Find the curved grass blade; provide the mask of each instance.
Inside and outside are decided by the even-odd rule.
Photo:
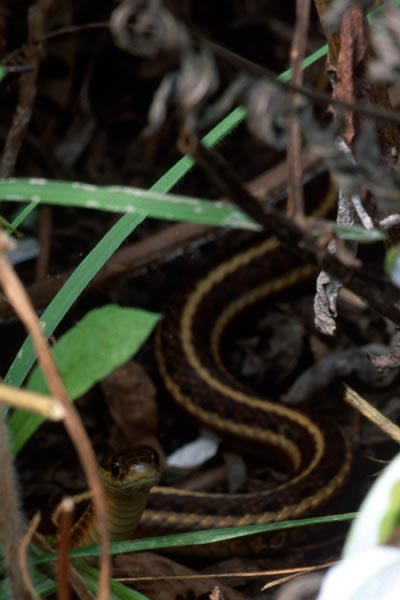
[[[98,186],[75,182],[43,180],[39,179],[8,179],[0,181],[0,197],[9,201],[31,201],[30,207],[34,204],[47,204],[55,206],[68,206],[112,212],[133,214],[176,221],[187,221],[226,227],[239,227],[256,230],[261,228],[247,216],[230,203],[218,201],[214,202],[198,198],[161,193],[156,191],[123,186]]]
[[[332,515],[255,525],[251,525],[239,527],[221,528],[184,533],[174,534],[141,539],[118,542],[113,542],[110,547],[113,555],[125,552],[148,551],[166,548],[172,548],[213,543],[261,533],[265,533],[298,527],[335,523],[345,521],[352,521],[358,513],[343,513],[345,514]],[[70,556],[76,558],[81,557],[98,556],[100,546],[89,546],[91,547],[79,548],[71,551]],[[33,561],[36,563],[52,561],[52,556],[43,555]]]

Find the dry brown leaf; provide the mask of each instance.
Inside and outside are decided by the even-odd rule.
[[[365,19],[360,6],[356,5],[345,11],[343,16],[340,34],[340,49],[336,68],[337,80],[336,86],[333,94],[333,98],[338,99],[357,104],[361,98],[365,98],[366,92],[365,87],[369,87],[363,72],[368,51],[368,44],[365,29]],[[341,133],[344,140],[350,146],[359,132],[355,113],[351,112],[347,112],[344,116],[344,126]]]
[[[112,448],[128,447],[141,443],[147,443],[158,448],[155,436],[158,424],[158,418],[155,387],[143,368],[139,364],[130,361],[113,371],[101,384],[104,394],[113,422],[109,443]]]
[[[219,580],[211,578],[206,580],[176,580],[132,582],[132,587],[150,598],[157,598],[157,600],[174,600],[178,597],[195,599],[201,596],[211,594],[214,589],[218,587],[226,600],[244,600],[245,596],[228,586],[220,584]],[[132,577],[147,577],[174,576],[181,575],[185,576],[196,575],[196,572],[166,557],[151,553],[136,553],[134,554],[125,554],[117,556],[114,562],[113,576],[117,578]]]

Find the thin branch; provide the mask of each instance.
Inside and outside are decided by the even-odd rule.
[[[58,600],[70,600],[71,597],[69,581],[70,563],[68,554],[71,546],[71,533],[72,519],[74,508],[74,503],[71,497],[65,497],[61,503],[58,513],[59,532],[58,535],[58,552],[57,575],[57,596]]]
[[[355,408],[364,416],[390,437],[397,443],[400,444],[400,427],[399,427],[368,402],[366,399],[361,396],[350,387],[346,385],[345,400],[354,408]]]
[[[28,565],[28,551],[32,538],[35,534],[40,523],[41,518],[40,513],[36,513],[29,524],[27,531],[22,540],[20,545],[19,552],[19,565],[22,576],[26,586],[30,591],[31,596],[36,600],[39,600],[40,596],[39,595],[34,588],[30,575]]]
[[[194,142],[184,149],[190,152],[195,160],[225,195],[265,229],[266,233],[274,235],[292,252],[298,255],[306,262],[317,264],[330,274],[338,279],[348,288],[368,302],[369,306],[395,323],[400,324],[400,307],[396,305],[400,299],[399,289],[390,282],[369,273],[364,269],[346,266],[324,248],[319,245],[311,234],[303,230],[279,211],[270,206],[264,210],[261,204],[243,185],[241,181],[222,156],[214,149],[206,148],[203,144]]]
[[[301,222],[304,218],[304,199],[302,183],[303,180],[301,158],[302,137],[300,120],[294,110],[292,115],[289,120],[289,142],[287,152],[289,169],[288,170],[289,193],[288,200],[288,215],[295,220]],[[303,82],[303,76],[302,63],[306,52],[311,2],[310,0],[296,0],[296,23],[293,41],[290,56],[290,61],[292,72],[291,83],[300,87]],[[298,106],[300,99],[299,95],[295,94],[292,98],[292,104],[294,109]]]
[[[65,412],[63,407],[56,398],[51,398],[42,394],[20,389],[0,383],[0,403],[4,403],[13,407],[34,412],[48,419],[55,421],[59,421],[65,418]]]
[[[277,79],[278,75],[272,71],[245,58],[215,43],[200,36],[195,33],[194,35],[200,39],[201,43],[209,47],[217,54],[234,65],[257,76],[266,78],[271,84],[285,91],[300,94],[309,99],[317,105],[326,107],[331,106],[342,112],[351,111],[380,120],[395,124],[400,124],[400,114],[392,110],[388,110],[368,103],[353,103],[338,99],[333,99],[331,94],[316,91],[306,86],[298,86],[293,83]],[[87,30],[109,29],[109,22],[100,22],[66,27],[46,34],[36,43],[42,43],[53,38],[68,34],[76,33]],[[15,53],[23,51],[21,49],[5,57],[5,62],[12,60]]]
[[[24,520],[19,508],[17,488],[17,482],[11,455],[9,450],[8,441],[8,434],[2,411],[0,409],[0,456],[1,474],[0,497],[0,538],[3,540],[5,559],[8,569],[9,580],[12,597],[19,600],[31,600],[32,596],[25,582],[21,573],[18,558],[21,545],[23,538]]]
[[[183,573],[176,575],[146,576],[130,577],[118,577],[114,579],[117,581],[127,583],[165,581],[183,580],[188,581],[207,580],[211,578],[252,578],[267,577],[281,575],[299,575],[320,570],[329,568],[336,565],[340,561],[333,561],[324,564],[304,567],[297,567],[285,569],[277,569],[256,571],[230,572],[223,573],[191,574],[187,574]]]
[[[19,82],[19,95],[18,104],[16,108],[11,126],[7,136],[0,162],[0,179],[9,177],[13,174],[18,155],[30,122],[37,90],[36,85],[40,63],[42,58],[41,47],[36,40],[43,37],[45,30],[46,16],[55,0],[39,0],[28,9],[28,44],[25,56],[25,61],[29,64],[30,70],[22,75]]]
[[[95,600],[93,594],[87,589],[81,576],[75,568],[71,567],[70,570],[70,577],[72,588],[80,600]],[[47,544],[42,536],[36,533],[33,537],[33,541],[36,547],[46,554],[52,553],[53,549]],[[42,563],[40,566],[40,570],[46,574],[50,579],[55,580],[57,579],[56,570],[53,563]]]

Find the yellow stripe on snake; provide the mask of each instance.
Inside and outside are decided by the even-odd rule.
[[[317,420],[274,399],[261,397],[237,382],[224,366],[220,348],[230,324],[262,301],[270,302],[278,294],[290,291],[295,294],[296,286],[316,275],[315,268],[301,263],[297,258],[281,247],[275,239],[269,238],[219,265],[194,284],[190,290],[177,295],[167,308],[157,334],[156,349],[158,365],[166,387],[178,404],[201,423],[246,449],[252,449],[269,464],[272,460],[290,470],[290,479],[274,488],[254,493],[231,494],[192,492],[176,488],[153,487],[143,518],[145,527],[157,533],[176,532],[264,523],[298,518],[314,513],[343,486],[351,467],[351,453],[348,441],[336,426]],[[107,497],[112,499],[111,531],[120,534],[124,519],[117,516],[118,511],[111,485],[107,479],[106,488]],[[128,511],[125,501],[120,501],[121,512]],[[265,540],[255,553],[269,544]],[[230,551],[222,549],[217,554],[226,554]],[[128,538],[134,528],[129,526]]]

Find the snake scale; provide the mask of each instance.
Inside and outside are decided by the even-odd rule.
[[[153,487],[142,519],[146,530],[158,533],[166,533],[264,523],[299,518],[314,513],[341,489],[350,471],[351,455],[349,442],[337,427],[282,404],[278,399],[261,397],[233,378],[224,365],[221,349],[226,333],[235,320],[243,318],[261,302],[271,302],[279,293],[295,293],[296,287],[316,275],[315,267],[303,264],[272,237],[264,240],[216,266],[187,290],[181,290],[167,307],[156,337],[156,352],[158,365],[167,390],[181,407],[205,426],[213,429],[222,436],[236,440],[236,445],[252,450],[267,463],[279,464],[288,470],[291,478],[271,489],[251,493],[237,494],[203,493],[168,487]],[[125,521],[127,537],[131,536],[137,523],[139,510],[127,509],[126,497],[117,497],[113,490],[110,464],[102,471],[110,514],[111,539],[122,539]],[[143,462],[150,468],[151,476],[132,501],[141,511],[151,486],[158,480],[158,471],[154,468],[155,461],[150,452]],[[75,525],[79,544],[96,541],[96,537],[86,535],[94,516]],[[258,553],[266,548],[270,542],[264,540],[257,546],[243,538],[238,541],[245,550],[239,553]],[[222,556],[238,550],[219,543],[217,554]],[[317,216],[325,213],[322,207]]]

